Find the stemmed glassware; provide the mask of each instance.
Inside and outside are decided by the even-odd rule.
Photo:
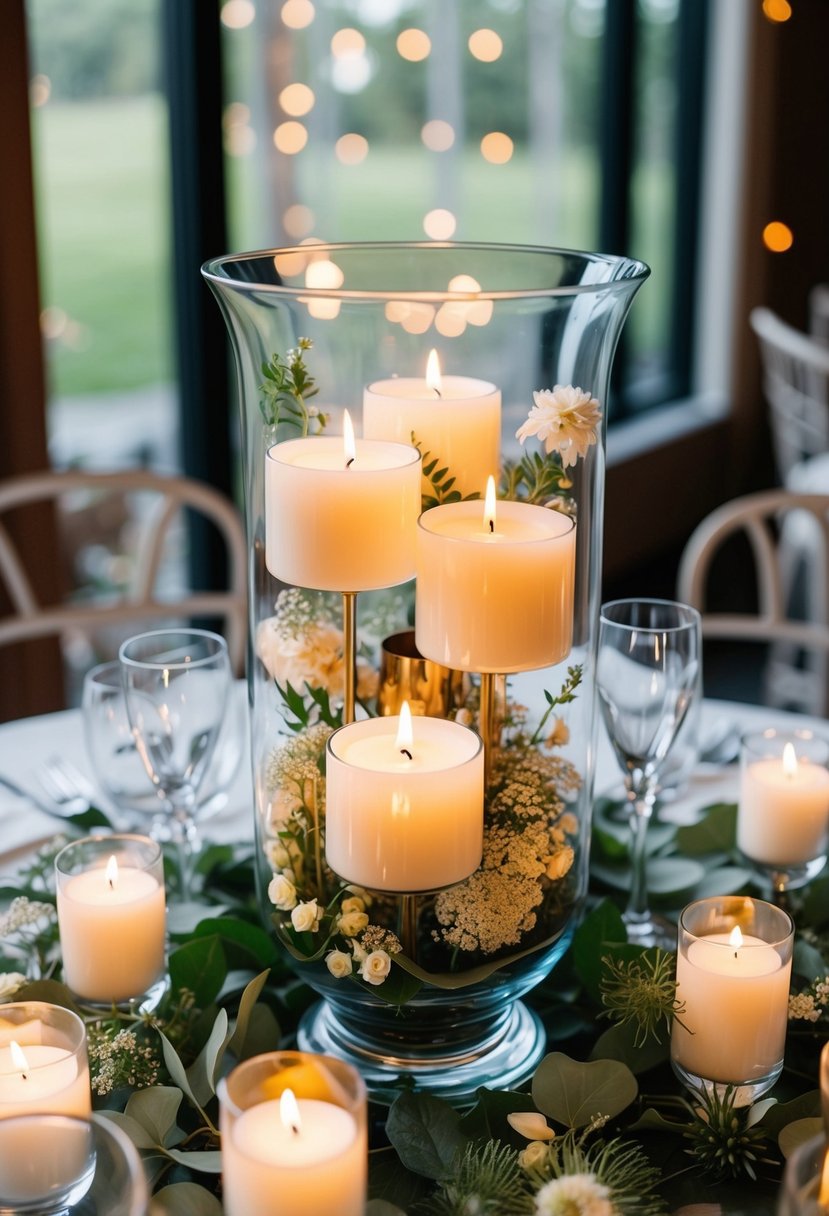
[[[231,679],[227,645],[221,636],[201,629],[165,629],[138,635],[122,643],[119,653],[127,712],[135,746],[161,804],[169,816],[171,838],[179,849],[182,893],[187,897],[192,857],[199,847],[196,820],[197,794],[211,760],[226,711]]]
[[[676,929],[649,912],[646,869],[646,834],[657,792],[660,772],[698,692],[701,657],[701,629],[699,612],[687,605],[658,599],[621,599],[602,605],[598,638],[597,687],[604,722],[617,759],[623,771],[631,830],[631,889],[624,917],[629,937],[637,943],[675,948]]]

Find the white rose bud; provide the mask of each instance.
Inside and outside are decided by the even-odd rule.
[[[291,920],[294,928],[297,932],[310,931],[315,932],[318,926],[318,922],[321,916],[321,911],[318,906],[317,899],[306,902],[301,902],[291,911]]]
[[[369,917],[365,912],[359,911],[351,911],[339,917],[337,924],[338,931],[347,937],[354,937],[361,933],[367,926],[369,922]]]
[[[369,984],[377,986],[383,983],[390,971],[391,965],[391,958],[385,950],[375,950],[368,954],[361,963],[359,971],[360,976]]]
[[[277,909],[284,911],[289,911],[297,906],[297,893],[293,882],[282,874],[274,874],[268,889],[268,896]]]
[[[345,914],[352,912],[365,912],[365,901],[360,896],[352,896],[343,900],[341,906],[342,913]]]
[[[543,1141],[552,1140],[555,1135],[553,1129],[549,1127],[545,1118],[540,1112],[514,1112],[507,1115],[507,1120],[510,1126],[520,1135],[532,1141]]]
[[[352,963],[351,956],[343,951],[333,950],[326,957],[325,961],[328,969],[332,976],[337,979],[341,979],[346,977],[352,973]]]
[[[532,1141],[518,1154],[518,1165],[526,1171],[542,1171],[546,1165],[549,1155],[549,1146],[541,1141]]]

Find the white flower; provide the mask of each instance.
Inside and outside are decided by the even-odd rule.
[[[366,955],[359,968],[359,974],[367,983],[377,986],[383,983],[390,971],[391,965],[391,958],[385,950],[376,950]]]
[[[533,1140],[518,1155],[518,1165],[526,1171],[541,1171],[546,1165],[549,1158],[549,1145],[539,1140]]]
[[[544,1116],[538,1112],[514,1112],[507,1115],[507,1120],[511,1127],[520,1135],[529,1140],[538,1141],[552,1140],[556,1134],[549,1126]]]
[[[589,446],[596,443],[596,429],[602,417],[598,401],[580,388],[570,385],[555,385],[553,390],[540,390],[533,393],[534,405],[530,411],[527,419],[516,432],[516,436],[523,443],[527,437],[535,435],[545,444],[547,453],[559,452],[563,467],[574,466],[578,458],[586,455]]]
[[[294,929],[298,932],[308,931],[315,932],[324,911],[319,907],[316,898],[310,901],[301,902],[291,910],[291,919]]]
[[[570,732],[569,728],[563,719],[559,717],[555,717],[550,730],[544,741],[544,746],[550,749],[557,746],[564,746],[569,742],[570,736]]]
[[[289,911],[297,907],[297,892],[294,883],[284,875],[275,873],[268,887],[268,897],[278,910]]]
[[[562,878],[568,873],[573,864],[575,855],[572,846],[563,846],[558,852],[547,859],[547,864],[546,873],[548,878],[555,880]]]
[[[347,937],[354,937],[361,933],[367,926],[369,922],[369,917],[365,912],[359,911],[350,911],[339,917],[337,924],[337,930]]]
[[[0,974],[0,1000],[5,1000],[15,994],[21,987],[27,983],[27,978],[24,974],[17,972],[4,972]]]
[[[370,908],[373,902],[373,898],[367,890],[357,885],[348,885],[345,889],[351,893],[351,895],[361,900],[364,909]]]
[[[353,895],[343,900],[341,906],[341,912],[345,914],[353,912],[364,912],[366,905],[364,899],[360,896]]]
[[[258,624],[256,635],[256,652],[271,677],[283,688],[289,684],[296,690],[304,694],[306,682],[310,687],[325,689],[330,695],[341,696],[344,691],[344,668],[343,635],[341,630],[325,622],[307,623],[299,634],[287,635],[279,616],[266,618]],[[356,666],[356,690],[358,698],[369,699],[376,694],[379,678],[378,674],[365,660],[358,658]]]
[[[544,1185],[535,1196],[536,1213],[540,1216],[615,1216],[609,1189],[598,1182],[594,1174],[575,1174],[556,1178]]]
[[[339,979],[345,978],[352,973],[352,960],[350,955],[342,951],[336,950],[332,950],[325,958],[326,965],[329,971],[334,978]]]
[[[276,871],[283,870],[290,867],[291,861],[290,854],[280,840],[275,840],[271,839],[266,841],[264,847],[265,854],[273,870]]]
[[[368,956],[368,952],[355,938],[349,942],[352,950],[354,961],[361,964],[365,961]]]

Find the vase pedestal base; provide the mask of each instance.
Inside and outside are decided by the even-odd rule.
[[[391,1054],[367,1034],[355,1035],[353,1028],[343,1024],[329,1004],[323,1001],[310,1008],[299,1023],[298,1046],[303,1051],[333,1055],[351,1064],[362,1073],[371,1100],[389,1105],[401,1091],[401,1081],[414,1082],[415,1087],[459,1106],[472,1104],[477,1088],[514,1089],[531,1077],[546,1051],[546,1034],[538,1016],[519,1000],[510,1005],[489,1034],[454,1050],[435,1047],[417,1054]]]

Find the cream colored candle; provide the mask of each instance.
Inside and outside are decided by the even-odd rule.
[[[412,893],[446,887],[467,877],[481,864],[483,825],[483,750],[480,738],[468,728],[444,719],[417,717],[408,737],[399,733],[404,714],[355,722],[334,732],[327,745],[326,774],[326,859],[335,873],[353,883],[375,890]]]
[[[353,449],[339,436],[318,436],[283,442],[270,448],[266,455],[265,488],[266,534],[266,564],[270,573],[284,582],[302,587],[351,593],[396,585],[413,578],[416,522],[420,509],[420,456],[411,445],[356,439]]]
[[[363,413],[363,432],[366,437],[409,443],[414,434],[424,454],[428,452],[439,461],[438,468],[446,467],[455,479],[454,487],[463,497],[480,491],[488,475],[500,467],[501,393],[493,383],[469,377],[439,374],[436,352],[432,351],[426,378],[393,378],[372,383],[364,390]],[[428,480],[424,478],[423,493],[432,492]]]
[[[48,1114],[0,1120],[0,1210],[54,1212],[62,1208],[61,1200],[68,1205],[77,1203],[91,1186],[95,1167],[95,1159],[93,1124],[86,1119],[58,1117]]]
[[[292,1114],[286,1113],[285,1099],[265,1101],[242,1112],[231,1122],[223,1120],[222,1155],[225,1212],[230,1216],[335,1216],[363,1216],[366,1191],[366,1145],[353,1114],[341,1107],[315,1099],[299,1099]]]
[[[671,1057],[691,1075],[715,1082],[738,1084],[765,1077],[779,1067],[783,1057],[786,1030],[791,959],[784,962],[776,949],[754,935],[742,935],[737,927],[730,932],[715,933],[692,940],[684,950],[681,945],[677,957],[677,998],[686,1006],[680,1017],[684,1026],[673,1020]]]
[[[25,1042],[31,1035],[31,1027],[27,1033],[25,1025],[20,1027],[23,1046],[15,1039],[10,1039],[7,1045],[0,1047],[0,1120],[12,1116],[42,1112],[85,1116],[91,1112],[91,1095],[88,1069],[85,1051],[80,1055],[63,1046]]]
[[[798,758],[792,743],[787,742],[781,758],[771,757],[745,761],[742,768],[736,841],[741,852],[754,861],[777,867],[805,864],[826,852],[829,841],[829,770],[805,757]]]
[[[509,673],[550,666],[566,658],[572,645],[575,559],[575,523],[571,518],[553,510],[521,502],[499,501],[494,511],[478,500],[438,506],[421,515],[418,531],[416,608],[415,619],[417,648],[426,658],[462,671]]]
[[[153,873],[124,864],[113,866],[114,856],[106,867],[99,865],[68,877],[57,885],[57,907],[65,982],[78,996],[91,1001],[118,1002],[141,996],[160,978],[164,970],[165,928],[165,891]]]

